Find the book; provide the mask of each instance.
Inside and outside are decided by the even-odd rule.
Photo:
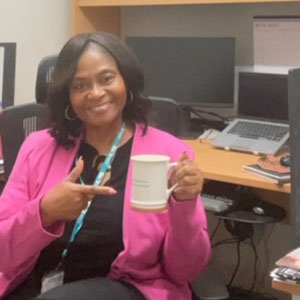
[[[270,276],[274,279],[283,282],[285,282],[293,284],[300,284],[300,270],[291,268],[281,267],[277,267],[279,268],[276,268],[270,272]]]
[[[291,268],[295,269],[300,270],[300,247],[297,248],[289,252],[278,260],[275,262],[276,266],[281,267]]]
[[[265,169],[260,166],[261,165],[255,164],[249,164],[251,165],[247,165],[243,166],[243,170],[248,173],[268,180],[274,183],[281,185],[287,183],[291,182],[291,175],[289,171],[287,172],[280,172],[272,170]]]
[[[271,271],[270,276],[274,279],[279,280],[285,282],[296,284],[300,284],[300,247],[294,249],[279,259],[275,262],[276,267],[275,269]]]

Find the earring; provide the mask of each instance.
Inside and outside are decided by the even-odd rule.
[[[69,121],[75,121],[77,118],[76,114],[74,118],[74,116],[71,116],[71,112],[72,108],[70,104],[66,106],[65,111],[65,118]],[[73,113],[74,115],[74,112]]]
[[[131,104],[133,102],[134,98],[132,91],[129,90],[128,94],[129,92],[129,99],[128,104]]]

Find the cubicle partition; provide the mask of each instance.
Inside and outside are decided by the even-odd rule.
[[[295,237],[296,235],[295,242],[296,246],[300,245],[300,68],[290,70],[288,76],[288,88],[289,110],[290,132],[290,142],[291,164],[291,183],[292,187],[291,200],[291,207],[292,219],[294,223]]]

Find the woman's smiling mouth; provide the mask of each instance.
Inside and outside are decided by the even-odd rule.
[[[99,112],[106,111],[112,103],[111,101],[105,101],[105,102],[97,104],[98,105],[93,105],[89,107],[88,108],[89,111],[94,112]]]

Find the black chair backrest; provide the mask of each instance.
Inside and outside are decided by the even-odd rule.
[[[25,139],[30,133],[40,129],[46,128],[48,120],[48,110],[46,104],[31,103],[29,104],[11,106],[4,109],[0,115],[0,129],[2,141],[2,146],[4,162],[4,173],[6,181],[10,174],[16,159],[20,147]]]
[[[45,103],[47,96],[47,91],[49,83],[53,82],[53,77],[55,65],[57,60],[57,55],[50,55],[52,56],[47,56],[43,58],[40,62],[38,66],[36,81],[35,95],[37,104],[38,103]]]
[[[157,128],[165,131],[177,136],[179,132],[180,126],[179,103],[174,100],[170,98],[158,97],[152,97],[152,96],[148,98],[152,101],[152,108],[149,119],[151,125]]]

